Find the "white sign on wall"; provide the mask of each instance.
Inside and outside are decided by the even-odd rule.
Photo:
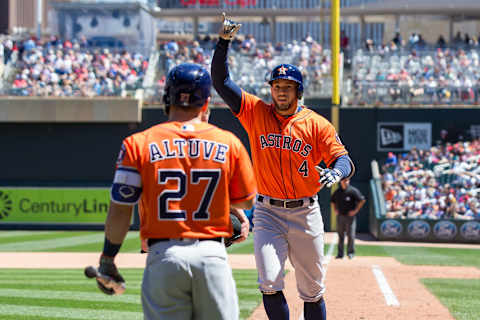
[[[430,149],[432,145],[432,129],[431,123],[404,123],[382,122],[377,124],[377,151],[399,151],[410,150],[415,147],[415,148],[423,150]]]

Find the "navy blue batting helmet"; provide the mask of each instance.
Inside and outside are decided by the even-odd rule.
[[[298,86],[298,98],[300,99],[303,94],[303,78],[301,73],[298,68],[293,65],[289,64],[280,64],[273,69],[270,76],[269,83],[272,86],[273,81],[278,79],[282,79],[291,80],[297,82]]]
[[[171,69],[167,75],[163,99],[167,108],[171,105],[189,107],[202,107],[210,96],[212,81],[210,75],[206,69],[199,65],[190,63],[182,63]]]

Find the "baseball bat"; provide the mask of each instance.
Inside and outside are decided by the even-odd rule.
[[[87,266],[84,270],[84,273],[87,278],[94,278],[103,284],[106,288],[111,289],[115,292],[116,295],[120,295],[124,293],[125,289],[125,283],[123,282],[118,282],[114,280],[109,276],[105,275],[98,271],[95,267],[91,266]]]

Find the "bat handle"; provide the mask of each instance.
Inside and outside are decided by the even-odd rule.
[[[87,278],[93,278],[97,277],[99,273],[97,269],[95,267],[91,266],[86,266],[84,270],[84,273]]]

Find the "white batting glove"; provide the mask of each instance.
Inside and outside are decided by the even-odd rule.
[[[232,40],[242,25],[235,22],[231,20],[226,18],[226,15],[224,11],[222,14],[222,26],[219,32],[219,37],[225,40]]]
[[[342,179],[342,175],[340,171],[337,169],[331,169],[327,168],[325,169],[318,166],[314,166],[318,173],[319,171],[320,178],[319,183],[329,188],[331,187]]]

